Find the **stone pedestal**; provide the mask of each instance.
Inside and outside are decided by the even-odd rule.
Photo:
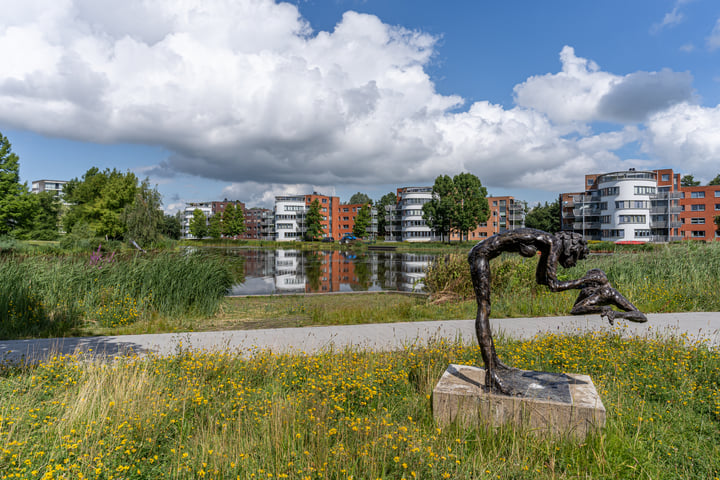
[[[483,424],[494,427],[509,423],[535,433],[574,437],[581,441],[590,431],[601,428],[605,425],[606,411],[589,376],[574,374],[560,374],[519,370],[505,371],[501,374],[502,381],[510,385],[517,394],[512,396],[490,393],[484,387],[485,370],[474,366],[450,365],[443,375],[433,391],[433,415],[440,427],[455,422],[468,426]]]

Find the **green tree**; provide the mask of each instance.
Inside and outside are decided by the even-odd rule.
[[[210,217],[209,220],[208,230],[208,234],[212,239],[216,240],[221,238],[222,234],[222,220],[220,214],[215,214]]]
[[[59,217],[61,209],[61,203],[59,198],[54,192],[44,191],[37,194],[38,211],[34,217],[32,227],[29,234],[30,238],[38,240],[56,240],[59,236]]]
[[[470,173],[461,173],[453,177],[453,194],[455,205],[453,212],[453,228],[461,234],[461,240],[463,232],[468,239],[470,231],[475,229],[481,223],[486,221],[489,215],[489,207],[487,199],[487,190],[482,185],[478,177]]]
[[[368,195],[364,193],[358,192],[351,196],[348,202],[348,204],[368,204],[368,203],[372,204],[372,201]]]
[[[371,208],[369,204],[364,204],[360,209],[358,213],[355,218],[355,221],[353,227],[353,234],[358,237],[361,238],[366,236],[368,227],[371,225],[372,218],[371,213]]]
[[[0,133],[0,235],[9,233],[16,229],[26,231],[32,224],[33,218],[38,210],[37,198],[30,193],[25,183],[21,184],[19,180],[19,157],[13,152],[10,141]]]
[[[189,227],[190,234],[197,239],[202,239],[208,235],[208,229],[207,220],[203,211],[197,208],[193,212],[193,218],[190,220]]]
[[[391,192],[386,194],[377,202],[376,201],[378,220],[378,235],[382,236],[387,234],[386,229],[388,223],[385,217],[388,213],[385,206],[397,205],[397,195]]]
[[[487,220],[489,213],[489,206],[486,198],[487,190],[482,185],[478,177],[470,173],[460,173],[451,178],[447,175],[443,175],[436,178],[433,188],[433,199],[423,205],[423,217],[430,228],[435,232],[443,237],[454,231],[466,236],[481,223]]]
[[[306,215],[306,226],[305,239],[308,241],[313,241],[319,238],[323,232],[321,221],[322,217],[320,209],[320,204],[316,198],[311,204]]]
[[[245,232],[246,230],[244,219],[243,210],[239,205],[232,203],[228,203],[225,208],[222,214],[222,234],[229,237],[234,237]]]
[[[525,223],[526,227],[542,230],[550,233],[554,233],[560,231],[560,207],[559,200],[555,200],[553,203],[549,204],[546,201],[544,205],[537,205],[528,212],[525,218]]]
[[[150,188],[148,180],[144,180],[138,189],[133,202],[125,207],[121,216],[121,220],[124,230],[124,238],[128,241],[134,241],[141,247],[151,246],[160,241],[164,215],[161,209],[161,196],[156,188]]]
[[[682,177],[681,178],[681,186],[686,187],[700,186],[700,181],[696,181],[693,176],[694,175],[686,175]]]
[[[174,215],[164,214],[162,223],[160,226],[160,230],[162,234],[168,238],[175,240],[181,239],[182,231],[182,225],[178,215]]]
[[[111,170],[107,169],[101,172],[96,166],[86,172],[81,179],[75,178],[69,181],[64,187],[64,197],[66,202],[70,204],[69,211],[63,216],[63,221],[66,231],[71,231],[76,223],[81,222],[87,223],[95,235],[106,236],[112,238],[121,238],[127,229],[122,217],[126,207],[131,206],[140,190],[149,188],[146,183],[140,186],[137,177],[131,172],[123,173],[115,169]],[[141,192],[144,196],[148,192]]]
[[[447,175],[441,175],[436,178],[432,189],[433,197],[430,201],[424,204],[422,208],[423,212],[423,218],[430,229],[443,238],[450,235],[453,225],[453,211],[455,207],[453,192],[453,179]]]
[[[708,186],[711,186],[720,185],[720,174],[717,175],[717,176],[708,183]]]

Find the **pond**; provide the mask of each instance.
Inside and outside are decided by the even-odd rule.
[[[262,295],[292,293],[320,293],[366,291],[392,291],[423,292],[425,271],[436,255],[389,252],[358,252],[331,250],[325,251],[307,251],[283,249],[272,250],[244,248],[246,249],[228,249],[225,255],[236,255],[244,258],[244,282],[233,286],[230,295]]]

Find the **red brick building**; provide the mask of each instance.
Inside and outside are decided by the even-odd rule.
[[[720,215],[720,185],[710,186],[680,187],[684,197],[679,201],[683,208],[680,217],[682,224],[680,231],[683,239],[708,241],[713,240],[720,240],[720,236],[717,233],[717,226],[714,222],[714,218]]]

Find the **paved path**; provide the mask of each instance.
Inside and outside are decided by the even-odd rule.
[[[0,341],[0,360],[15,362],[24,360],[33,361],[60,353],[89,352],[106,356],[115,356],[130,352],[166,355],[177,352],[181,348],[235,351],[243,355],[249,355],[256,349],[270,349],[277,352],[295,351],[309,353],[325,349],[366,348],[377,350],[391,350],[417,343],[424,344],[433,339],[459,340],[468,343],[475,342],[474,320],[452,320],[342,326],[330,326],[233,331],[136,335],[5,341]],[[565,333],[610,330],[616,329],[628,335],[643,336],[687,334],[691,340],[704,339],[713,347],[720,347],[720,312],[691,313],[648,314],[649,321],[644,324],[618,322],[613,328],[596,316],[573,316],[497,319],[491,321],[495,335],[505,335],[521,339],[530,338],[540,333],[552,332]]]

